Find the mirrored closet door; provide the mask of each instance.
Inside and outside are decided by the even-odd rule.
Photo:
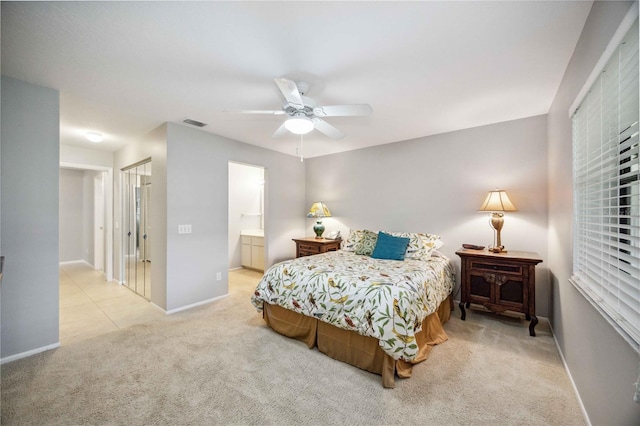
[[[123,216],[122,220],[123,238],[123,244],[124,284],[133,291],[147,299],[151,298],[151,246],[150,205],[152,189],[152,168],[151,160],[149,159],[122,170],[123,194]]]

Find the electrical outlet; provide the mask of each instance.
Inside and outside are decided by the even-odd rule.
[[[216,277],[217,280],[221,280],[222,279],[222,275],[221,272],[217,272]]]

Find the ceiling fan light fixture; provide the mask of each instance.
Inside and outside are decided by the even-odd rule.
[[[292,133],[300,135],[306,134],[310,132],[314,129],[314,124],[311,119],[305,116],[296,116],[288,119],[284,124],[286,129]]]

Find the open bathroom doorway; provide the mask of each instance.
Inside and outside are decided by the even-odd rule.
[[[263,167],[232,162],[229,162],[229,215],[229,269],[231,270],[243,268],[260,272],[264,270],[266,257],[264,240],[265,230],[264,190],[265,184],[265,171]]]

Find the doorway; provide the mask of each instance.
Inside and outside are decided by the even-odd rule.
[[[105,267],[105,199],[104,182],[106,173],[102,172],[95,176],[94,177],[94,252],[94,269],[104,271]]]
[[[59,227],[60,243],[60,263],[80,261],[85,262],[95,269],[103,272],[107,281],[111,281],[113,277],[113,214],[112,210],[113,202],[113,172],[111,168],[80,164],[60,162],[60,174],[61,180],[59,201],[60,205]]]
[[[152,190],[152,167],[151,158],[122,169],[123,196],[122,229],[124,276],[122,282],[131,290],[149,300],[151,299],[151,247],[152,233],[150,217]]]
[[[229,269],[237,269],[243,267],[258,270],[264,270],[266,261],[265,228],[265,167],[229,162],[228,169],[228,175],[229,194],[228,198],[229,262]]]

